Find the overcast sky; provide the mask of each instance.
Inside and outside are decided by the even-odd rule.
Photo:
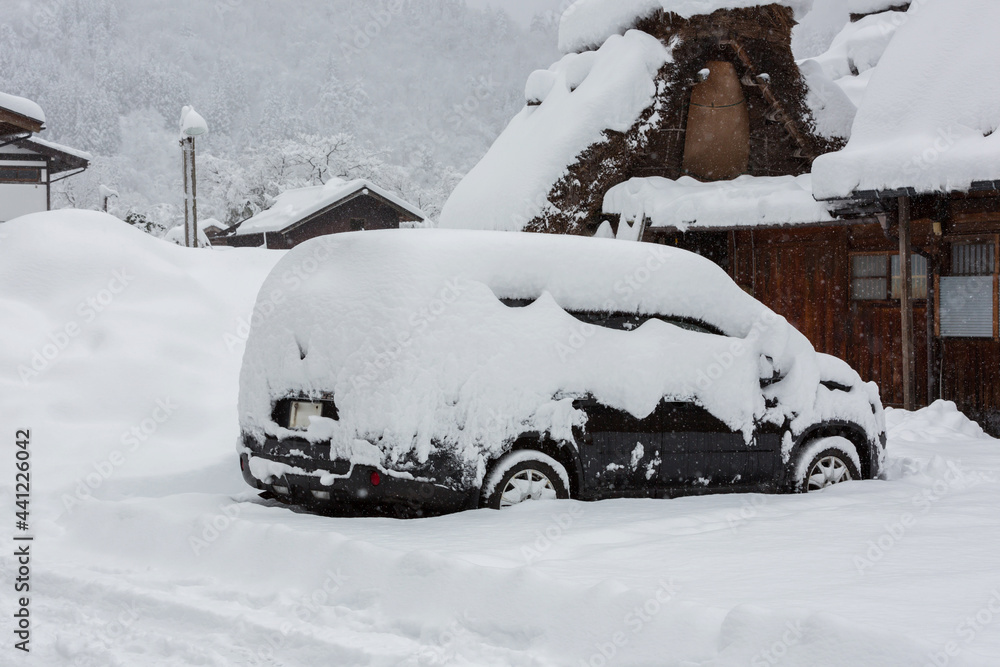
[[[479,7],[504,7],[512,17],[527,27],[534,15],[547,11],[557,10],[563,4],[564,0],[466,0],[470,6]]]

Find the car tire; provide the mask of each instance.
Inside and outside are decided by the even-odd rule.
[[[810,441],[801,448],[792,466],[794,486],[793,491],[800,493],[815,492],[836,484],[861,479],[860,462],[856,446],[848,439],[838,436],[832,436]]]
[[[502,509],[531,500],[554,499],[569,499],[568,475],[564,466],[550,456],[534,450],[517,450],[502,457],[492,467],[483,484],[480,506],[484,508]]]

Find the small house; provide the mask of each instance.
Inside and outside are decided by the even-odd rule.
[[[51,208],[51,187],[53,183],[86,170],[92,158],[89,154],[41,139],[35,135],[45,129],[45,117],[40,107],[32,101],[0,92],[0,223],[30,213],[46,211]]]
[[[419,209],[392,193],[364,179],[348,181],[335,178],[322,185],[288,190],[277,197],[269,208],[239,223],[232,228],[211,238],[213,244],[237,247],[260,247],[286,249],[318,236],[353,231],[423,226],[428,224],[428,217]]]

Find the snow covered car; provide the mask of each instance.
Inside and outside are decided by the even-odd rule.
[[[884,457],[884,419],[878,391],[842,361],[816,352],[800,332],[737,286],[723,270],[704,257],[666,246],[601,239],[519,233],[429,230],[390,230],[331,235],[306,242],[285,255],[262,286],[251,322],[241,374],[239,455],[243,476],[250,485],[288,502],[312,507],[399,507],[438,512],[480,507],[499,508],[538,498],[668,497],[724,491],[805,492],[843,481],[878,477]]]

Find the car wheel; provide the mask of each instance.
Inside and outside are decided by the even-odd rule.
[[[493,509],[501,509],[532,500],[557,499],[566,499],[570,497],[568,486],[568,476],[564,466],[546,454],[532,450],[519,450],[505,455],[495,464],[484,482],[480,506]]]
[[[804,446],[797,457],[794,469],[795,491],[805,493],[818,491],[833,485],[849,481],[862,479],[859,468],[860,461],[855,445],[845,438],[837,436],[814,440]]]

